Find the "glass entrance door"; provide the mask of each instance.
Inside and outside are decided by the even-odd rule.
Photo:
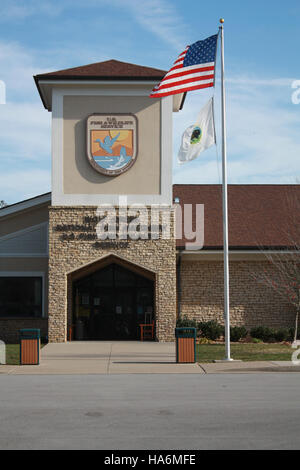
[[[153,281],[139,275],[116,264],[112,264],[78,281],[73,284],[73,295],[74,303],[73,322],[75,326],[75,339],[108,340],[130,340],[139,339],[139,324],[149,320],[150,316],[153,317],[154,294]]]

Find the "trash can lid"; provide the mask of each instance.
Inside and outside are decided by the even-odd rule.
[[[21,337],[24,337],[29,338],[27,337],[36,338],[40,338],[40,329],[34,328],[27,328],[25,329],[20,329],[19,332]]]
[[[179,328],[175,328],[175,337],[178,338],[196,338],[196,328],[192,327],[181,327]]]

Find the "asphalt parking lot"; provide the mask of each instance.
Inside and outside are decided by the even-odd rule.
[[[299,374],[274,372],[266,374],[173,374],[63,375],[0,375],[0,414],[1,418],[0,449],[151,449],[197,450],[206,449],[299,449],[300,443]]]

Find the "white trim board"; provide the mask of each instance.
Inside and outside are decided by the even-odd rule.
[[[47,111],[53,111],[53,92],[59,88],[65,87],[69,90],[81,88],[81,95],[90,94],[90,90],[97,90],[101,87],[102,94],[112,95],[116,96],[121,95],[131,95],[133,94],[143,96],[149,96],[152,90],[157,83],[157,80],[146,80],[142,81],[126,80],[111,81],[101,80],[66,80],[39,80],[38,83]]]

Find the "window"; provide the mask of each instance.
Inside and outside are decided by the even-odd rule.
[[[0,277],[0,317],[42,317],[42,277]]]

